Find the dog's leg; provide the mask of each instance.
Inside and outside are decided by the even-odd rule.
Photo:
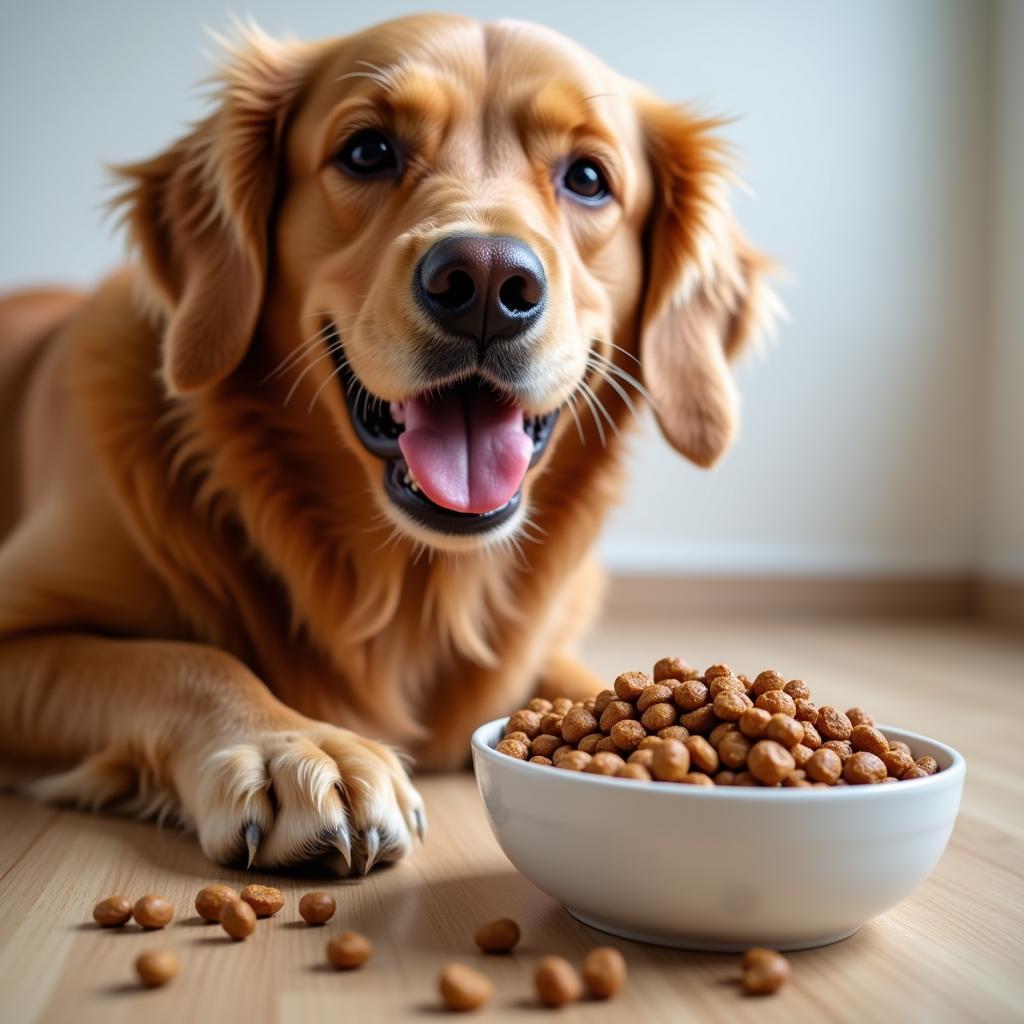
[[[310,720],[284,705],[237,659],[215,648],[189,643],[109,639],[70,634],[19,638],[0,642],[0,753],[23,762],[68,766],[66,771],[30,782],[27,790],[37,798],[87,806],[112,805],[136,812],[168,814],[195,828],[204,852],[215,861],[277,866],[317,857],[334,858],[340,872],[367,871],[374,863],[401,858],[425,827],[422,802],[392,750],[345,729]]]
[[[558,697],[568,697],[575,701],[595,696],[600,690],[610,686],[610,682],[603,681],[581,662],[573,656],[566,654],[557,654],[549,659],[537,684],[536,695],[551,700]]]

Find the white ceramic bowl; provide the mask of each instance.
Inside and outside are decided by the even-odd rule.
[[[586,924],[631,939],[700,950],[731,951],[759,945],[789,950],[822,945],[850,936],[865,921],[893,907],[926,879],[943,854],[955,823],[965,776],[965,760],[953,749],[923,736],[880,725],[889,739],[907,741],[915,756],[933,756],[942,770],[930,777],[896,784],[821,789],[704,787],[614,779],[531,764],[495,752],[505,719],[481,725],[471,740],[477,783],[493,831],[504,853],[521,873]]]

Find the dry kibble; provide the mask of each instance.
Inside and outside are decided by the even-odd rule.
[[[719,786],[729,786],[734,785],[736,776],[734,772],[725,768],[715,774],[712,781]]]
[[[763,738],[776,741],[788,749],[802,742],[804,733],[803,726],[795,718],[781,714],[776,714],[771,716],[763,734]]]
[[[831,706],[823,706],[819,710],[816,726],[821,736],[825,739],[848,740],[852,731],[852,724],[847,716],[842,712]]]
[[[874,726],[875,722],[872,716],[858,707],[847,709],[846,714],[854,727],[861,725]]]
[[[502,953],[510,951],[520,940],[520,930],[518,925],[514,920],[507,918],[502,918],[482,924],[474,934],[474,942],[486,953]]]
[[[718,746],[723,738],[729,733],[736,731],[738,727],[736,723],[728,722],[723,722],[716,726],[710,733],[707,738],[712,747],[717,750]]]
[[[559,737],[547,734],[541,734],[534,738],[530,745],[530,751],[531,757],[541,756],[547,758],[551,758],[553,754],[562,744],[561,738]]]
[[[651,705],[641,715],[640,723],[645,729],[656,733],[662,729],[670,727],[676,723],[677,713],[673,704],[664,702]]]
[[[541,715],[535,711],[527,709],[522,709],[510,716],[506,728],[506,734],[515,731],[522,731],[529,741],[540,732]]]
[[[686,662],[676,657],[668,657],[657,660],[653,668],[653,676],[655,683],[667,679],[684,681],[694,677],[697,673]]]
[[[642,740],[638,746],[638,751],[656,746],[663,742],[663,738],[659,735],[649,735]],[[671,738],[678,738],[680,737],[672,736]]]
[[[854,785],[878,783],[884,780],[888,773],[885,765],[879,757],[874,754],[864,751],[853,753],[845,762],[843,768],[843,776],[848,783]]]
[[[635,707],[626,700],[615,700],[608,704],[600,717],[600,729],[607,734],[618,721],[635,719]]]
[[[551,756],[552,761],[555,766],[559,766],[563,758],[569,754],[578,752],[569,744],[561,744]]]
[[[624,701],[637,700],[647,686],[651,685],[652,680],[647,674],[642,672],[633,671],[620,674],[616,679],[613,685],[615,692],[620,699]]]
[[[583,737],[598,730],[598,722],[594,715],[582,708],[573,707],[565,713],[562,723],[562,737],[568,743],[575,743]]]
[[[723,690],[714,699],[713,707],[715,715],[720,719],[727,722],[737,722],[745,710],[751,707],[752,702],[743,691]]]
[[[645,728],[640,722],[633,720],[623,720],[616,723],[611,730],[610,737],[620,750],[633,751],[647,734]]]
[[[869,724],[854,724],[850,737],[850,742],[854,751],[867,751],[881,758],[889,752],[889,744],[884,734]]]
[[[218,923],[220,919],[220,914],[224,905],[239,898],[238,892],[230,886],[219,884],[204,887],[198,894],[195,900],[195,908],[200,917],[212,923]]]
[[[720,694],[727,691],[745,693],[747,688],[739,679],[733,676],[718,676],[711,680],[709,684],[709,695],[712,702]]]
[[[634,762],[632,763],[628,762],[615,773],[615,777],[631,779],[641,781],[651,781],[652,777],[647,767],[643,764]]]
[[[760,740],[751,748],[747,758],[748,769],[759,781],[766,785],[775,785],[780,782],[795,769],[795,762],[792,756],[784,746],[772,740]]]
[[[587,765],[583,768],[584,772],[603,775],[615,775],[618,770],[624,766],[625,762],[618,754],[607,751],[601,751],[593,755]]]
[[[714,783],[710,777],[702,772],[691,772],[685,774],[682,778],[678,780],[680,783],[708,787],[713,787]]]
[[[147,894],[136,901],[132,909],[132,915],[137,923],[145,929],[150,930],[160,929],[171,923],[174,913],[172,904],[161,896],[151,894]]]
[[[890,749],[897,750],[901,750],[912,757],[912,751],[908,744],[902,741],[892,741],[890,744]]]
[[[309,925],[322,925],[329,921],[336,911],[336,901],[332,895],[323,891],[313,891],[303,895],[299,903],[299,914]]]
[[[652,763],[654,754],[653,748],[649,747],[644,747],[642,746],[631,753],[627,759],[627,764],[638,764],[646,768],[650,767]]]
[[[642,713],[655,704],[670,702],[672,699],[672,690],[668,685],[657,683],[649,686],[642,692],[636,703],[637,710]]]
[[[542,959],[537,965],[534,977],[535,985],[539,999],[545,1006],[556,1008],[580,1001],[583,994],[583,982],[573,966],[566,959],[556,956],[549,956]]]
[[[798,768],[805,768],[808,761],[811,757],[813,752],[801,743],[798,743],[790,748],[790,752]]]
[[[560,697],[552,700],[552,712],[557,715],[564,716],[573,706],[573,702],[570,698],[564,697]]]
[[[719,756],[714,747],[705,738],[698,736],[686,738],[684,744],[689,752],[691,765],[695,769],[710,775],[714,774],[719,768]]]
[[[743,712],[738,723],[740,731],[750,739],[760,739],[763,735],[766,727],[771,720],[772,716],[768,711],[761,708],[749,707]]]
[[[595,705],[595,698],[591,697],[581,702],[581,706],[592,713],[593,713]]]
[[[613,739],[609,736],[604,736],[599,740],[594,749],[594,753],[607,752],[618,754],[619,750]]]
[[[605,738],[603,733],[599,732],[595,732],[581,738],[576,745],[576,749],[592,755],[596,750],[599,743]]]
[[[747,995],[766,995],[776,993],[790,976],[790,968],[788,962],[782,955],[772,950],[760,949],[747,950],[743,960],[742,988]]]
[[[929,773],[915,764],[913,764],[900,776],[900,780],[912,780],[918,778],[923,778],[928,777]]]
[[[690,764],[690,756],[689,752],[682,742],[674,740],[665,740],[661,745],[655,748],[651,765],[651,774],[657,781],[678,782],[689,772]]]
[[[140,980],[143,985],[150,988],[161,987],[170,981],[180,972],[180,958],[171,950],[151,950],[144,952],[138,956],[135,962],[135,969]]]
[[[529,759],[529,763],[537,764],[543,766],[549,766],[553,765],[553,761],[548,757],[537,755],[539,756],[533,756]]]
[[[782,714],[794,717],[796,712],[795,700],[782,690],[769,690],[756,697],[755,707],[768,711],[771,715]]]
[[[608,999],[615,995],[624,987],[627,977],[626,960],[619,951],[612,947],[598,947],[589,951],[584,958],[582,965],[582,977],[587,988],[593,996],[599,999]]]
[[[440,996],[447,1009],[459,1012],[468,1012],[478,1009],[491,1000],[494,990],[493,983],[484,974],[462,963],[450,963],[443,968],[439,976],[438,985]]]
[[[689,730],[683,726],[676,724],[659,730],[655,739],[663,741],[667,739],[674,739],[683,742],[690,734]]]
[[[714,728],[718,720],[712,705],[706,705],[696,710],[683,714],[679,717],[679,724],[685,728],[691,733],[705,733]]]
[[[752,688],[756,697],[770,691],[777,690],[782,691],[786,689],[786,682],[783,676],[774,670],[765,670],[758,674],[754,681]],[[795,695],[790,694],[790,696],[795,697]]]
[[[561,742],[562,732],[563,716],[552,712],[542,716],[540,727],[542,734],[551,735],[557,737]]]
[[[256,926],[257,916],[256,912],[250,904],[241,899],[237,899],[227,903],[221,908],[220,923],[224,931],[234,940],[243,940],[253,933]]]
[[[815,723],[817,719],[819,708],[811,699],[795,698],[796,711],[794,716],[798,721]]]
[[[726,735],[719,744],[717,750],[720,762],[725,768],[736,771],[742,769],[746,763],[751,749],[751,741],[739,731],[735,731]]]
[[[929,756],[923,756],[916,759],[915,764],[928,775],[935,774],[938,770],[938,764],[936,760]]]
[[[760,782],[746,769],[735,774],[733,782],[733,786],[742,787],[760,786]]]
[[[804,737],[802,743],[813,751],[818,749],[822,744],[822,739],[814,723],[810,721],[803,721],[804,733]]]
[[[119,927],[127,923],[132,918],[132,905],[126,897],[115,895],[107,898],[96,904],[93,910],[93,918],[101,927]]]
[[[829,749],[835,751],[844,763],[854,752],[853,747],[849,740],[827,740],[822,744],[822,748]]]
[[[530,746],[531,740],[524,732],[516,730],[518,731],[506,731],[504,738],[506,740],[514,740],[528,747]]]
[[[350,970],[360,968],[369,960],[373,953],[373,944],[365,935],[352,931],[348,931],[336,936],[329,941],[326,948],[328,962],[338,970]]]
[[[822,747],[812,753],[805,766],[805,770],[808,778],[815,782],[821,782],[830,785],[834,784],[841,774],[843,767],[843,762],[837,753],[830,749]]]
[[[240,898],[251,906],[259,919],[272,916],[279,912],[284,906],[284,900],[280,890],[272,886],[258,885],[249,885],[241,890]]]
[[[706,682],[709,682],[715,678],[721,676],[733,676],[731,668],[727,664],[721,663],[716,663],[705,670],[703,677]]]
[[[529,747],[524,743],[516,739],[502,738],[496,746],[496,750],[500,753],[521,760],[526,760],[529,756]]]
[[[891,749],[880,755],[880,757],[887,769],[889,775],[898,779],[914,764],[911,754],[901,749]]]
[[[527,704],[528,709],[542,715],[550,712],[553,706],[551,701],[540,697],[533,697]]]
[[[701,681],[696,679],[676,684],[672,689],[673,699],[678,707],[684,712],[694,711],[702,707],[707,703],[709,695],[708,687]]]
[[[576,750],[570,752],[564,756],[560,762],[554,762],[561,769],[575,771],[583,771],[589,763],[591,759],[591,755],[584,752]]]
[[[788,682],[784,688],[785,692],[798,702],[801,700],[809,700],[812,692],[806,682],[800,679],[795,679]]]
[[[593,712],[598,719],[609,703],[618,698],[613,689],[606,689],[599,692],[595,698]]]

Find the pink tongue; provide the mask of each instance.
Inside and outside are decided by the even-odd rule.
[[[452,389],[439,396],[411,399],[404,403],[404,430],[398,438],[405,461],[423,492],[438,505],[460,512],[485,513],[500,508],[512,498],[523,481],[532,454],[532,442],[524,431],[522,410],[507,404],[485,388],[477,388],[468,395]]]

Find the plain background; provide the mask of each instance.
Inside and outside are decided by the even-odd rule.
[[[698,471],[674,455],[649,425],[638,439],[629,496],[605,538],[605,555],[614,568],[630,571],[848,576],[985,572],[997,577],[1024,579],[1024,417],[1018,392],[1024,380],[1024,116],[1024,3],[975,0],[822,0],[596,3],[468,0],[446,8],[488,19],[510,16],[540,21],[573,36],[612,65],[669,96],[740,118],[727,129],[753,195],[735,195],[738,216],[751,237],[787,267],[792,280],[779,286],[790,316],[775,342],[737,368],[745,416],[741,441],[714,472]],[[0,136],[4,139],[0,204],[0,289],[55,279],[92,283],[123,258],[123,241],[100,216],[106,191],[102,162],[141,158],[168,145],[204,108],[196,84],[210,69],[202,54],[216,51],[202,28],[227,29],[230,12],[219,3],[189,0],[168,4],[35,0],[0,11]],[[294,0],[233,8],[271,31],[310,39],[432,6],[383,0],[371,6]]]

